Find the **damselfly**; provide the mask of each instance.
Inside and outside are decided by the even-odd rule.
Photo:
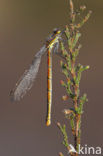
[[[47,51],[48,60],[48,64],[47,83],[47,113],[46,124],[48,127],[51,123],[51,113],[52,97],[52,52],[54,52],[58,51],[59,46],[59,42],[61,39],[61,35],[62,35],[64,31],[61,31],[57,29],[55,29],[51,35],[47,38],[46,42],[42,48],[38,51],[33,60],[31,65],[30,65],[29,69],[25,71],[23,75],[20,79],[16,84],[15,88],[11,91],[10,95],[12,100],[17,101],[19,101],[26,93],[32,86],[38,72],[41,60],[42,55]]]

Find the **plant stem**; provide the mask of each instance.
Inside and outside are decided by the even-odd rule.
[[[78,46],[78,41],[81,34],[79,31],[79,30],[89,18],[91,13],[91,11],[89,11],[85,17],[78,23],[77,24],[75,20],[77,16],[77,12],[81,13],[81,10],[84,11],[86,7],[85,6],[81,6],[80,9],[80,11],[74,11],[74,6],[72,0],[68,0],[70,1],[70,24],[66,26],[65,34],[67,41],[68,47],[68,51],[62,42],[61,40],[61,47],[63,58],[65,58],[65,62],[61,61],[61,65],[63,74],[66,76],[67,82],[66,84],[62,79],[61,81],[61,85],[65,87],[69,98],[71,98],[73,103],[73,108],[68,109],[64,110],[64,114],[66,115],[66,118],[70,120],[70,123],[72,132],[74,139],[74,147],[76,151],[75,152],[71,152],[71,145],[68,141],[68,138],[66,130],[66,126],[61,126],[60,123],[58,125],[63,135],[64,140],[63,141],[64,146],[68,149],[67,150],[71,156],[78,156],[79,148],[79,146],[81,142],[81,116],[83,112],[83,105],[87,100],[86,94],[80,96],[80,90],[79,83],[80,85],[81,76],[82,72],[90,68],[88,67],[90,66],[84,66],[80,64],[76,64],[76,59],[79,53],[81,47],[80,43]],[[66,95],[62,98],[65,100],[67,100],[68,99]],[[62,156],[61,154],[60,156]]]

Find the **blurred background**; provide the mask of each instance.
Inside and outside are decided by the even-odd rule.
[[[69,0],[44,0],[46,1],[30,0],[0,0],[0,156],[38,156],[42,155],[48,156],[57,155],[60,151],[67,155],[66,150],[62,144],[62,135],[56,124],[57,122],[69,124],[67,120],[64,118],[63,109],[71,106],[70,102],[62,102],[61,96],[65,94],[65,89],[60,84],[60,80],[64,78],[61,73],[60,64],[60,58],[54,54],[53,59],[53,94],[52,117],[52,123],[50,127],[46,127],[45,123],[47,99],[46,95],[47,93],[47,87],[46,83],[47,79],[47,62],[46,53],[43,57],[38,75],[33,87],[20,102],[14,103],[10,101],[9,95],[10,91],[15,85],[15,84],[24,71],[28,67],[36,53],[44,43],[46,38],[55,27],[62,28],[69,22]],[[103,68],[102,70],[103,62],[103,45],[102,41],[103,31],[103,22],[102,18],[103,12],[103,1],[85,0],[77,0],[75,4],[76,8],[80,5],[85,4],[89,10],[94,11],[91,17],[81,30],[82,34],[81,40],[82,48],[78,60],[82,65],[90,65],[90,69],[82,74],[81,85],[81,94],[85,92],[88,96],[89,102],[84,105],[84,113],[82,119],[82,146],[86,145],[95,147],[99,146],[102,147],[103,134],[102,136],[103,128],[103,113]],[[68,133],[70,143],[72,142],[70,133]],[[66,129],[70,131],[70,127],[68,125]]]

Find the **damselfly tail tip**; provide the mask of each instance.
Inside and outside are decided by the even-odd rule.
[[[50,126],[51,125],[51,121],[49,120],[46,121],[46,126]]]

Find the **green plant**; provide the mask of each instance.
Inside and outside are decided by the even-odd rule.
[[[61,81],[61,85],[66,88],[67,95],[62,96],[63,100],[68,100],[68,97],[71,98],[73,105],[73,107],[68,109],[64,110],[65,117],[69,120],[73,137],[74,139],[74,147],[77,152],[77,153],[75,152],[76,153],[71,152],[71,148],[70,144],[66,130],[66,125],[63,125],[63,126],[59,123],[57,123],[57,124],[63,135],[63,144],[66,148],[68,152],[69,152],[71,156],[78,156],[78,149],[79,145],[81,141],[81,117],[83,113],[83,107],[84,103],[88,101],[87,99],[87,95],[86,94],[80,95],[80,83],[82,72],[90,68],[88,67],[90,66],[84,66],[79,63],[76,63],[77,56],[79,55],[79,52],[81,48],[81,44],[79,44],[79,39],[81,36],[81,34],[79,30],[89,18],[91,14],[91,11],[88,12],[84,18],[81,18],[81,13],[87,8],[84,6],[80,6],[79,10],[76,10],[75,12],[73,2],[72,0],[68,0],[70,1],[70,23],[66,26],[65,33],[66,38],[67,42],[67,45],[65,45],[61,40],[61,45],[62,57],[64,58],[63,62],[62,59],[60,62],[62,70],[62,72],[65,76],[66,78],[66,82],[62,80]],[[62,152],[58,154],[61,156],[63,156]],[[79,18],[80,20],[79,24],[78,22],[77,24]]]

